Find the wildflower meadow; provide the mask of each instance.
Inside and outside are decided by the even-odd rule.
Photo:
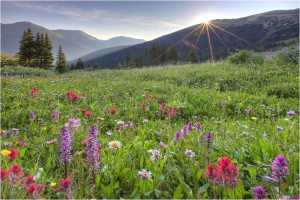
[[[214,64],[201,64],[178,66],[165,66],[147,69],[84,71],[66,73],[62,75],[11,77],[2,77],[1,84],[1,199],[8,199],[134,199],[255,199],[299,199],[299,103],[298,66],[279,65],[275,64],[249,65],[245,66],[221,62]]]

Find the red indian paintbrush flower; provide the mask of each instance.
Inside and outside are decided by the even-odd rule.
[[[88,111],[85,113],[87,117],[90,117],[91,116],[91,112],[89,111]]]
[[[112,108],[110,111],[111,115],[115,115],[117,111],[115,108]]]
[[[82,108],[81,111],[84,115],[85,114],[87,110],[84,108]]]
[[[31,94],[33,97],[36,96],[37,91],[37,87],[35,87],[31,90]]]
[[[16,149],[11,149],[10,151],[11,153],[7,155],[7,157],[10,161],[14,161],[17,157],[18,155],[18,151],[17,153]]]

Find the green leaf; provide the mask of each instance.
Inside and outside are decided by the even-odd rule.
[[[23,158],[25,154],[26,150],[26,148],[22,148],[19,153],[20,158]]]
[[[113,189],[120,187],[119,186],[119,181],[118,181],[114,184]]]
[[[176,189],[173,196],[173,199],[181,199],[182,195],[182,185],[180,184]]]

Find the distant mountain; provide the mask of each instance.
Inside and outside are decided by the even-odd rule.
[[[205,26],[200,37],[199,36],[203,26],[200,24],[189,27],[144,43],[132,46],[116,52],[96,58],[89,62],[98,62],[104,68],[115,68],[126,65],[130,57],[130,66],[137,67],[160,64],[164,63],[164,55],[168,53],[168,49],[174,44],[180,61],[185,61],[191,49],[195,48],[197,58],[201,61],[205,61],[211,59],[208,36],[210,37],[214,59],[224,58],[238,49],[250,49],[258,51],[266,50],[287,44],[292,42],[298,44],[299,42],[299,8],[292,10],[283,10],[273,11],[236,19],[220,19],[212,20],[208,27],[209,35]],[[156,56],[154,56],[154,51],[156,51]]]
[[[80,30],[50,30],[38,25],[28,22],[18,22],[11,24],[5,24],[1,23],[1,50],[12,54],[16,54],[19,50],[19,43],[22,37],[24,30],[27,30],[29,28],[33,31],[34,35],[38,32],[43,33],[47,33],[50,37],[53,47],[53,51],[54,58],[57,54],[59,45],[61,45],[64,53],[65,53],[67,60],[72,60],[88,54],[95,51],[106,48],[114,46],[127,45],[132,45],[140,43],[146,40],[137,39],[126,37],[120,37],[112,38],[108,40],[100,40],[96,38],[91,36]]]
[[[100,57],[116,52],[124,49],[130,46],[128,46],[128,45],[126,46],[119,46],[111,47],[99,50],[86,55],[79,58],[83,61],[83,62],[85,65],[90,64],[97,58]],[[69,62],[68,63],[69,65],[77,63],[78,59],[76,59]]]

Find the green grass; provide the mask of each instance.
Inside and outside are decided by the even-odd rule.
[[[215,164],[220,157],[227,156],[240,168],[238,178],[242,180],[233,191],[220,185],[216,187],[217,198],[252,198],[252,188],[258,185],[264,186],[271,198],[276,198],[276,189],[262,179],[260,175],[270,175],[270,165],[278,155],[283,154],[287,160],[290,172],[281,188],[281,195],[299,195],[299,180],[295,179],[299,171],[299,133],[298,66],[288,67],[266,64],[258,66],[237,66],[226,63],[218,63],[214,65],[206,64],[161,67],[131,70],[105,70],[89,72],[83,71],[60,75],[53,75],[46,77],[2,78],[1,91],[1,129],[19,128],[20,132],[16,137],[9,134],[1,136],[1,149],[16,148],[20,153],[15,162],[21,165],[25,175],[34,175],[39,168],[43,168],[43,175],[36,181],[47,186],[41,197],[54,199],[65,198],[64,193],[54,193],[49,182],[56,182],[59,186],[59,180],[64,178],[64,167],[58,162],[59,154],[60,128],[71,118],[81,119],[81,126],[73,137],[73,159],[67,170],[75,173],[71,187],[73,198],[94,198],[91,180],[85,160],[86,154],[81,142],[88,138],[87,129],[93,124],[97,124],[99,129],[99,138],[102,148],[100,155],[101,171],[96,180],[96,198],[201,198],[214,198],[213,188],[204,176],[207,163],[204,137],[206,132],[214,132],[210,161]],[[189,136],[177,142],[173,141],[175,132],[179,130],[190,121],[201,122],[203,129],[199,132],[195,130],[189,132]],[[170,118],[159,108],[162,102],[166,102],[166,108],[177,107],[177,114]],[[142,181],[137,174],[142,168],[152,172],[153,177],[147,181]],[[25,198],[25,193],[20,185],[13,189],[12,198]],[[117,120],[130,121],[134,124],[133,128],[121,130],[117,124]],[[121,141],[122,147],[115,151],[108,148],[108,143],[113,140]],[[151,149],[161,150],[158,161],[150,161]],[[75,102],[67,98],[66,91],[74,92],[81,97]],[[1,155],[1,168],[6,170],[11,166],[6,158]],[[55,108],[61,113],[56,124],[50,116]],[[187,148],[195,151],[195,158],[190,158],[183,153]],[[3,190],[3,198],[8,198],[10,187],[5,183]],[[84,107],[93,114],[88,118],[80,112]],[[31,97],[30,92],[36,85],[39,91],[35,97]],[[45,141],[58,137],[58,142],[48,146]],[[35,112],[36,120],[29,121],[29,112]],[[108,111],[112,108],[117,108],[117,114],[113,117]],[[159,149],[159,141],[169,146],[164,150]],[[25,140],[25,146],[15,145],[21,139]],[[295,110],[297,115],[287,116],[289,110]],[[250,117],[247,112],[251,107],[254,111]],[[146,111],[141,110],[141,104],[146,104]],[[283,126],[283,131],[277,131],[276,126]],[[115,135],[107,136],[106,131],[112,131]],[[11,146],[5,147],[4,142],[12,142]],[[147,101],[147,93],[152,95],[149,103]],[[143,119],[149,119],[148,123],[143,123]],[[29,95],[28,99],[24,99],[25,94]],[[97,117],[105,118],[102,122]],[[83,91],[86,96],[80,96]]]

